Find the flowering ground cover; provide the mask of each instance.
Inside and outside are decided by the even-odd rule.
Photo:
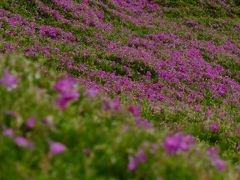
[[[240,7],[238,1],[223,0],[209,1],[190,0],[186,1],[170,0],[166,1],[134,0],[130,1],[124,0],[2,0],[0,4],[0,145],[0,179],[206,179],[240,179]]]

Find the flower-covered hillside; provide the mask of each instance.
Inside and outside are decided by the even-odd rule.
[[[0,69],[0,115],[1,147],[5,147],[0,152],[2,173],[0,179],[33,178],[38,177],[42,179],[52,178],[85,179],[193,179],[239,179],[240,147],[240,9],[238,2],[221,0],[213,1],[189,1],[109,0],[29,0],[5,0],[0,3],[0,50],[1,54]]]

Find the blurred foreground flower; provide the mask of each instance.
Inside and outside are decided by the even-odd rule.
[[[24,137],[22,136],[17,136],[15,139],[16,146],[17,145],[20,147],[32,149],[34,148],[34,144],[30,141]]]
[[[220,171],[224,171],[226,165],[225,161],[224,161],[219,157],[219,153],[218,149],[214,147],[211,147],[206,150],[206,155],[210,157],[214,166]]]
[[[15,88],[16,88],[18,81],[17,77],[11,74],[10,73],[8,69],[4,69],[3,75],[0,80],[0,84],[4,85],[4,86],[10,91]]]
[[[224,171],[225,167],[225,161],[221,160],[223,159],[218,158],[216,159],[215,160],[214,158],[213,163],[218,170],[220,171]]]
[[[15,133],[13,130],[14,129],[8,128],[4,130],[3,133],[4,136],[13,137],[14,137]]]
[[[67,105],[70,101],[76,101],[79,97],[79,93],[77,88],[76,87],[76,82],[74,78],[62,78],[54,85],[54,89],[59,92],[59,97],[56,101],[57,105],[63,110],[66,109]]]
[[[146,155],[145,154],[144,149],[139,149],[141,150],[138,150],[137,154],[133,156],[130,156],[129,158],[128,169],[129,171],[133,171],[136,170],[137,167],[139,163],[144,163],[147,159]]]
[[[153,127],[152,123],[147,120],[139,118],[136,118],[135,123],[137,125],[141,126],[146,129],[152,128]]]
[[[66,146],[64,144],[57,142],[51,142],[50,145],[50,154],[55,155],[59,154],[65,151],[66,150]]]
[[[128,109],[135,117],[139,117],[141,114],[141,107],[139,106],[135,106],[133,105],[128,108]]]
[[[31,117],[27,120],[26,125],[28,128],[34,128],[35,123],[36,119],[36,117],[32,116],[34,117]]]
[[[167,137],[166,138],[163,145],[165,150],[168,154],[173,155],[179,152],[180,151],[185,151],[183,152],[189,151],[190,147],[195,143],[194,139],[192,135],[185,135],[181,133],[177,133],[177,134],[170,135]]]
[[[89,97],[95,97],[98,93],[98,91],[94,89],[86,89],[85,92]]]
[[[209,129],[213,132],[219,132],[220,131],[220,127],[218,123],[219,122],[211,122],[213,123],[209,124]]]

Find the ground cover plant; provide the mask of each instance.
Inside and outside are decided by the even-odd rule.
[[[131,0],[2,0],[0,4],[0,149],[0,179],[153,179],[240,179],[240,4],[233,0],[190,0],[186,1],[176,0]]]

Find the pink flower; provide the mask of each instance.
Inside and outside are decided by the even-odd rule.
[[[146,129],[152,128],[152,123],[144,119],[138,118],[137,117],[135,121],[136,125],[137,125],[141,126]]]
[[[16,88],[18,81],[17,77],[13,75],[11,75],[8,69],[4,69],[3,75],[1,79],[0,80],[0,84],[5,85],[3,86],[8,87],[6,88],[10,91],[15,88]]]
[[[4,130],[3,133],[4,136],[13,137],[14,137],[15,134],[13,130],[14,129],[8,128]]]
[[[119,97],[116,97],[112,100],[107,99],[103,104],[103,109],[107,111],[111,109],[115,110],[113,111],[118,111],[120,107],[120,101]]]
[[[210,147],[212,148],[208,148],[206,152],[206,155],[210,157],[214,166],[220,171],[224,171],[225,167],[225,160],[224,162],[221,158],[220,160],[218,149],[214,148],[216,147]]]
[[[89,89],[85,90],[85,93],[90,97],[94,97],[98,94],[97,90],[93,89]]]
[[[213,122],[209,125],[209,129],[213,132],[219,132],[220,128],[218,122]]]
[[[135,117],[139,117],[141,113],[141,107],[139,106],[135,106],[133,105],[128,108],[128,109]]]
[[[19,136],[15,138],[15,142],[18,146],[23,147],[27,147],[28,145],[28,140],[25,138],[21,136]]]
[[[207,149],[206,154],[208,156],[212,158],[218,158],[218,153],[219,153],[218,149],[214,147],[211,147]]]
[[[104,110],[107,111],[111,109],[111,106],[109,102],[107,101],[102,104],[104,105],[102,105]]]
[[[212,110],[210,109],[207,110],[207,115],[211,117],[213,114]]]
[[[165,139],[164,144],[163,146],[165,150],[169,155],[173,155],[179,152],[180,151],[186,152],[189,151],[190,147],[195,143],[194,139],[192,135],[185,135],[181,133],[177,133],[177,134],[170,135]]]
[[[26,125],[28,128],[33,128],[35,124],[36,118],[37,117],[31,117],[27,120]]]
[[[23,136],[19,136],[15,138],[15,141],[16,145],[19,145],[17,146],[22,147],[32,149],[34,146],[34,144],[30,141],[24,137]]]
[[[66,150],[66,146],[64,144],[57,142],[51,142],[50,145],[50,154],[56,155],[62,153]]]
[[[115,97],[112,103],[112,107],[116,112],[118,110],[120,106],[120,102],[119,97]]]
[[[62,78],[54,85],[54,89],[59,92],[59,97],[56,101],[56,103],[62,110],[66,109],[67,106],[70,101],[76,101],[79,97],[80,95],[77,88],[75,87],[76,83],[76,80],[72,78]]]
[[[218,158],[216,159],[215,160],[214,158],[213,163],[218,170],[220,171],[224,171],[225,167],[225,161],[222,160]]]
[[[129,158],[128,169],[130,171],[134,171],[137,167],[137,163],[134,157],[130,156]]]
[[[138,165],[138,164],[143,163],[147,160],[147,158],[145,154],[144,149],[140,148],[142,149],[139,149],[137,153],[135,153],[137,154],[133,156],[129,156],[128,170],[131,171],[137,170],[136,169]]]

